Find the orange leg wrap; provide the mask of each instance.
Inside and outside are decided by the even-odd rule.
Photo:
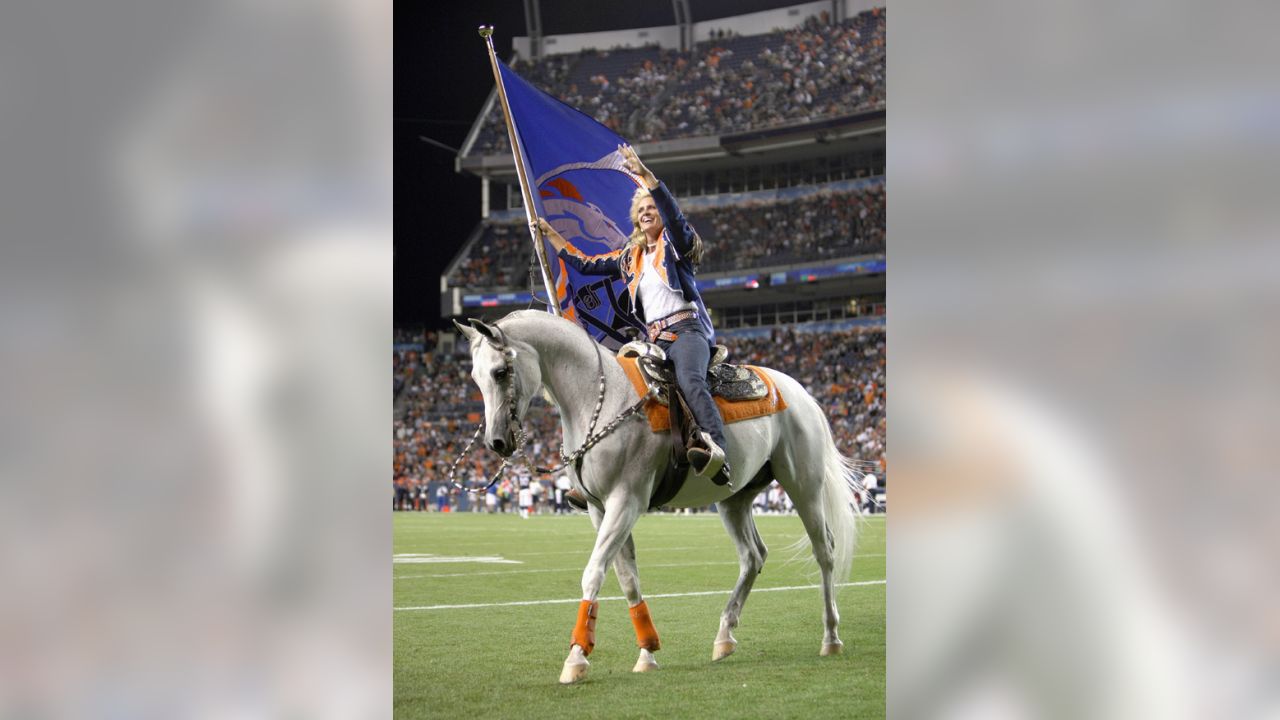
[[[658,634],[653,624],[646,602],[642,601],[635,606],[630,608],[630,613],[636,634],[638,647],[646,649],[651,652],[658,651],[661,647]]]
[[[580,645],[585,655],[590,655],[594,647],[595,637],[595,627],[598,608],[598,602],[582,600],[579,609],[575,626],[572,635],[572,644]]]

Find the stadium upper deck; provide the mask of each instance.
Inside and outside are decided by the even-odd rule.
[[[636,143],[689,137],[730,134],[842,117],[868,110],[885,108],[885,10],[877,7],[834,25],[812,16],[796,28],[758,35],[700,41],[690,53],[652,47],[581,52],[516,62],[514,68],[538,87],[586,113]],[[489,155],[509,152],[499,107],[491,104],[475,141],[465,148],[463,155]]]

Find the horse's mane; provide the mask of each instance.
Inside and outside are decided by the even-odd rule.
[[[509,321],[525,319],[538,319],[538,320],[557,317],[549,313],[541,310],[531,309],[515,310],[500,319],[496,323],[501,324]]]
[[[571,328],[575,329],[590,341],[590,337],[584,329],[578,324],[560,316],[557,316],[542,310],[530,309],[512,311],[495,323],[507,329],[510,323],[517,323],[527,321],[531,321],[537,324],[543,324],[562,323],[565,329]]]

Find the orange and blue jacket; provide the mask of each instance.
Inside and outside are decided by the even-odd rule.
[[[661,278],[670,288],[679,292],[697,308],[702,326],[710,342],[714,343],[714,332],[706,309],[697,287],[694,266],[687,256],[692,249],[695,233],[665,184],[661,182],[651,193],[664,224],[663,241],[656,251],[655,265]],[[645,322],[638,294],[644,247],[628,244],[621,248],[604,254],[588,256],[570,245],[559,251],[558,256],[580,273],[586,275],[601,275],[621,278],[626,285],[632,306],[641,322]]]

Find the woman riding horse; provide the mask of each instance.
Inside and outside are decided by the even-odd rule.
[[[628,170],[643,182],[634,194],[629,215],[634,226],[627,245],[609,253],[587,257],[571,245],[542,217],[536,221],[537,228],[552,243],[560,258],[583,274],[619,277],[626,283],[634,314],[648,328],[648,339],[658,344],[672,361],[678,385],[699,428],[702,446],[688,449],[689,462],[697,474],[721,485],[730,483],[730,468],[725,458],[726,445],[723,420],[708,390],[706,377],[714,333],[709,316],[695,283],[696,267],[703,255],[702,240],[689,224],[667,187],[641,162],[634,149],[625,144],[619,148]]]
[[[508,459],[522,455],[526,437],[522,425],[533,399],[542,392],[559,411],[564,448],[575,448],[570,480],[591,499],[587,509],[597,531],[594,546],[583,572],[581,601],[559,682],[572,683],[585,678],[594,642],[600,590],[611,564],[628,604],[640,653],[634,671],[647,672],[657,667],[654,655],[662,646],[640,586],[632,531],[648,506],[670,449],[669,441],[646,422],[625,422],[645,405],[619,363],[604,362],[600,347],[579,324],[537,309],[514,312],[493,325],[474,319],[457,325],[471,346],[472,375],[484,400],[484,445]],[[742,482],[739,490],[705,481],[686,483],[668,504],[676,508],[701,507],[714,503],[737,549],[740,574],[721,616],[711,660],[732,656],[737,645],[733,632],[769,551],[756,529],[750,503],[763,483],[774,478],[794,502],[821,572],[824,625],[821,656],[841,653],[835,590],[849,576],[857,532],[854,490],[859,486],[855,463],[838,452],[824,410],[797,380],[779,371],[757,367],[757,373],[773,385],[774,412],[728,424],[732,460]],[[597,365],[600,391],[584,380],[584,367]],[[599,418],[615,418],[594,431]]]

